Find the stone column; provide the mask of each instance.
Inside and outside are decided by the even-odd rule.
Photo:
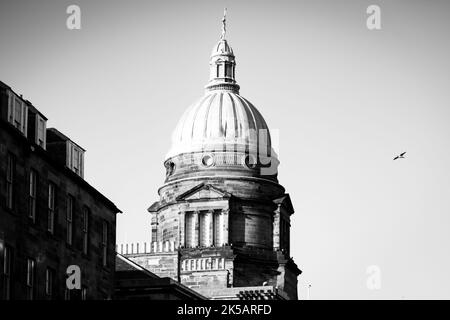
[[[191,236],[192,242],[191,247],[196,247],[200,245],[199,240],[200,240],[199,233],[199,221],[200,215],[198,211],[194,211],[192,217],[192,228],[191,232],[192,232]]]
[[[178,226],[178,247],[184,246],[188,246],[187,245],[185,238],[185,218],[186,212],[184,212],[180,211],[178,217],[179,221]]]
[[[204,232],[205,230],[205,246],[209,247],[210,246],[213,244],[213,231],[212,233],[213,227],[213,223],[212,225],[213,217],[213,212],[214,211],[210,210],[206,213],[205,214],[205,222],[204,224],[205,228]]]
[[[223,217],[223,222],[221,225],[222,233],[223,231],[222,242],[224,244],[229,244],[229,210],[227,209],[228,210],[223,210],[221,214]]]
[[[158,240],[158,215],[157,213],[153,213],[151,216],[151,241],[153,242],[157,242]]]
[[[273,222],[273,246],[274,250],[279,250],[280,248],[281,233],[280,218],[280,212],[278,208],[275,212]]]
[[[217,229],[218,235],[218,246],[222,246],[224,243],[224,216],[222,211],[220,212],[219,212],[217,216],[218,222],[218,231]]]

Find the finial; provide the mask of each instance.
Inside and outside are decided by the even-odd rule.
[[[224,8],[224,13],[222,21],[222,31],[221,40],[225,39],[226,29],[226,16],[227,10],[228,9]]]

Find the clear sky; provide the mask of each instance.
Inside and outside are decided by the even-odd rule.
[[[0,5],[0,79],[32,102],[49,118],[49,126],[57,128],[86,149],[85,178],[125,212],[118,217],[117,242],[150,241],[150,222],[146,208],[158,199],[157,190],[163,183],[165,172],[162,163],[170,145],[170,136],[184,110],[202,95],[209,74],[208,61],[212,47],[219,39],[223,7],[228,7],[228,38],[237,58],[236,75],[242,94],[260,110],[270,127],[280,131],[280,182],[290,194],[296,211],[292,220],[291,238],[292,254],[303,273],[299,278],[299,297],[305,298],[307,285],[311,284],[311,299],[450,298],[450,98],[449,1],[323,1],[85,1],[1,0]],[[375,3],[381,7],[381,30],[369,31],[366,26],[366,7]],[[68,30],[66,9],[71,3],[81,6],[81,30]],[[370,291],[366,284],[368,266],[377,265],[381,271],[381,288]],[[407,150],[406,159],[393,161],[393,156]]]

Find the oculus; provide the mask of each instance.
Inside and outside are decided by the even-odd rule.
[[[212,155],[211,154],[207,154],[202,157],[202,165],[206,167],[210,167],[214,165],[214,159]]]

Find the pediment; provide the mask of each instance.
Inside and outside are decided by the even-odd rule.
[[[208,199],[225,199],[230,198],[231,194],[225,191],[219,189],[209,184],[202,183],[178,196],[176,199],[178,201],[182,201]]]
[[[284,207],[290,215],[294,213],[294,209],[290,198],[289,194],[284,194],[284,195],[280,197],[273,200],[279,207]]]

